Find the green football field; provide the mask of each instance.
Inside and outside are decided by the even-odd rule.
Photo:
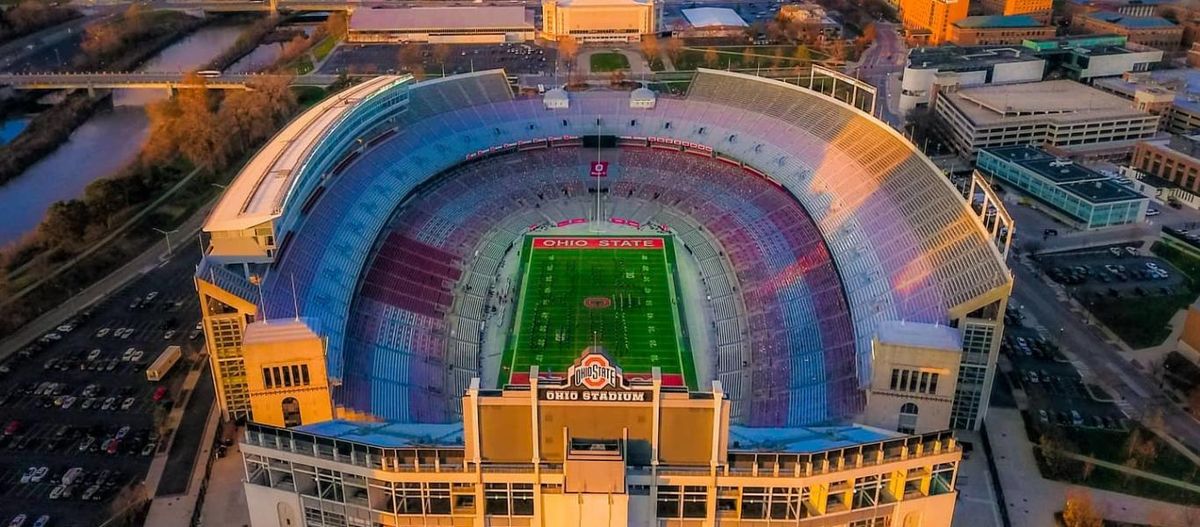
[[[675,257],[671,239],[664,237],[528,236],[524,242],[514,330],[501,367],[501,384],[525,381],[531,365],[537,364],[542,372],[564,373],[586,347],[597,344],[604,348],[626,374],[649,374],[654,366],[661,369],[665,383],[695,386],[694,367],[683,336],[682,317],[675,279]]]

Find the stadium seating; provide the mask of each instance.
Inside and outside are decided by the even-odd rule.
[[[595,134],[664,138],[707,145],[717,152],[770,175],[776,185],[716,159],[653,149],[622,150],[609,179],[611,212],[679,227],[676,235],[697,253],[700,271],[714,299],[734,295],[738,302],[715,302],[724,317],[732,309],[744,310],[743,318],[716,323],[715,374],[754,409],[745,418],[751,422],[797,425],[839,420],[862,408],[861,384],[870,373],[870,338],[880,320],[947,323],[947,310],[1002,285],[1008,277],[995,251],[943,178],[894,133],[846,107],[777,82],[721,72],[699,73],[685,98],[661,97],[653,110],[632,110],[624,93],[573,94],[570,109],[547,111],[536,98],[513,99],[502,74],[487,72],[421,84],[412,90],[410,110],[395,116],[397,133],[361,154],[339,174],[329,177],[328,188],[308,213],[297,219],[288,246],[262,282],[263,309],[274,318],[294,313],[290,282],[297,284],[300,316],[314,316],[328,340],[329,373],[342,383],[338,402],[362,410],[402,408],[403,415],[379,415],[400,420],[439,420],[465,379],[479,372],[478,342],[432,322],[460,309],[465,319],[488,315],[483,287],[509,244],[495,242],[535,223],[593,215],[583,154],[565,149],[538,150],[462,164],[477,153],[519,142]],[[394,235],[439,250],[437,262],[459,271],[458,284],[472,287],[470,302],[436,273],[411,277],[376,256]],[[419,280],[418,295],[397,285]],[[383,338],[392,349],[365,351]],[[502,185],[500,180],[520,175],[520,184]],[[400,311],[420,318],[399,324]]]

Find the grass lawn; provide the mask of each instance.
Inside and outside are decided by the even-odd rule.
[[[314,55],[318,61],[322,60],[332,52],[337,43],[337,39],[332,36],[327,36],[320,42],[315,45],[312,50]]]
[[[694,369],[682,332],[680,309],[674,273],[674,250],[669,237],[572,237],[530,236],[525,241],[516,319],[512,338],[501,367],[501,384],[506,384],[511,374],[526,373],[534,363],[543,370],[563,374],[587,346],[599,343],[626,373],[649,373],[654,366],[660,368],[664,375],[678,375],[690,386],[695,386]],[[613,248],[617,244],[623,244],[636,240],[649,246]],[[546,247],[566,243],[569,247]]]
[[[628,60],[623,54],[612,52],[603,52],[590,55],[590,68],[592,72],[609,72],[619,70],[630,70],[630,64]]]
[[[1170,334],[1169,320],[1180,309],[1189,305],[1196,298],[1192,292],[1178,295],[1164,296],[1108,298],[1104,301],[1089,303],[1089,308],[1093,314],[1130,346],[1135,349],[1158,345]]]
[[[676,70],[685,71],[692,70],[702,67],[720,69],[789,68],[809,62],[795,58],[797,46],[763,45],[765,46],[714,46],[710,48],[716,53],[715,61],[710,61],[707,56],[709,47],[686,47],[674,64]],[[818,60],[826,58],[826,54],[809,47],[809,60]]]

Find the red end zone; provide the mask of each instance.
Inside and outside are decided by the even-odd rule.
[[[608,238],[586,237],[535,237],[531,246],[536,249],[665,249],[663,238],[645,237],[620,237]]]
[[[664,386],[685,386],[684,377],[679,374],[662,374],[662,382]],[[510,375],[509,383],[513,385],[529,385],[530,381],[529,372],[517,372]],[[652,378],[650,373],[623,373],[623,377],[629,381],[650,383]],[[547,380],[560,381],[564,378],[562,374],[554,373],[540,372],[538,376],[540,380]]]

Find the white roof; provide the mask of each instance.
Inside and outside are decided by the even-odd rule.
[[[728,8],[717,8],[705,7],[706,8],[683,9],[682,13],[693,27],[747,27],[748,25],[736,12]]]
[[[877,327],[877,339],[882,343],[901,346],[957,351],[961,351],[961,336],[958,330],[949,326],[932,324],[897,321],[882,321]]]
[[[523,28],[532,29],[534,26],[531,18],[527,18],[525,7],[518,6],[475,6],[354,9],[349,22],[349,29],[359,31],[375,31],[457,29],[504,29]]]
[[[204,224],[204,232],[244,230],[267,222],[279,216],[285,201],[297,180],[299,170],[309,157],[312,148],[327,131],[341,121],[342,115],[361,101],[401,81],[407,77],[386,75],[373,78],[322,101],[296,118],[277,134],[246,164],[226,190]]]

